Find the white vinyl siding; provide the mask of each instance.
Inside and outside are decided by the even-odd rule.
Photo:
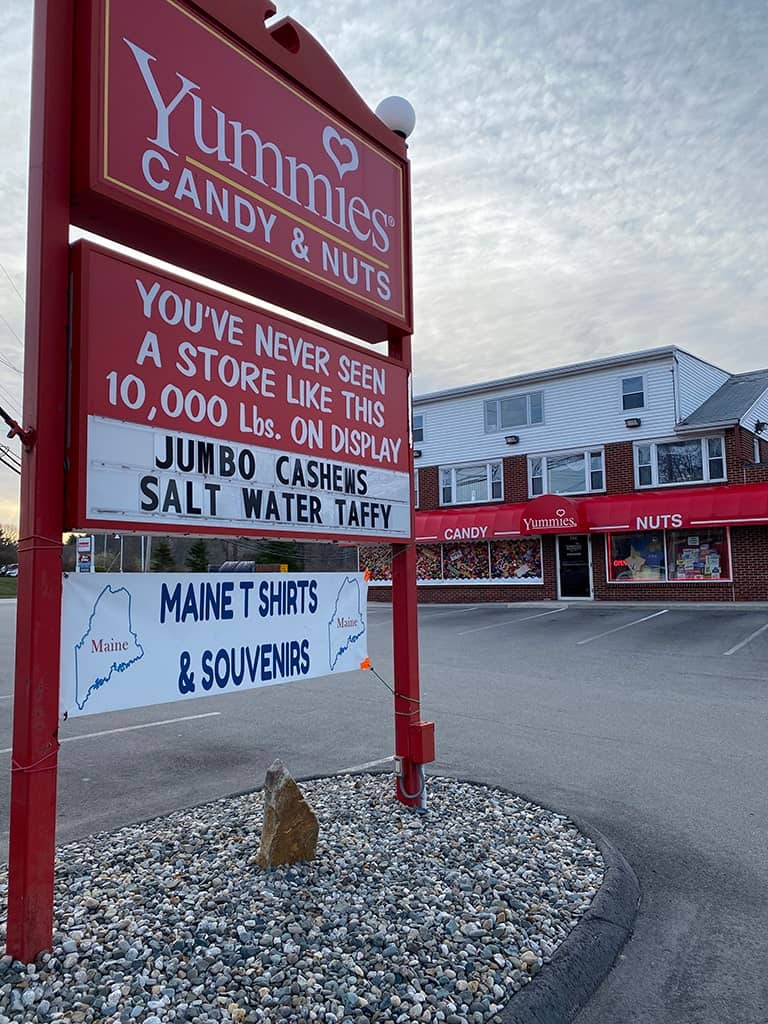
[[[490,433],[485,430],[484,404],[488,399],[506,397],[512,393],[509,387],[469,394],[457,394],[431,400],[416,400],[414,410],[425,414],[429,427],[421,444],[423,465],[440,465],[496,459],[512,455],[598,447],[615,442],[673,435],[676,424],[671,357],[552,378],[546,381],[544,423]],[[633,429],[627,428],[624,421],[630,415],[621,409],[621,378],[643,375],[650,403],[641,413],[642,427]],[[507,446],[504,440],[505,434],[514,434],[520,437],[519,445]],[[529,386],[520,389],[521,395],[538,389]]]
[[[635,480],[637,488],[670,486],[693,483],[719,482],[726,479],[724,442],[722,436],[716,436],[687,439],[680,438],[648,442],[637,442],[634,447]]]
[[[440,467],[440,505],[480,503],[502,499],[503,495],[501,461],[490,463]]]
[[[754,434],[757,421],[768,425],[768,390],[759,397],[740,419],[740,425]],[[768,438],[768,428],[764,427],[760,435],[764,438]]]
[[[677,368],[679,419],[684,420],[703,404],[730,377],[728,373],[685,352],[677,351]]]

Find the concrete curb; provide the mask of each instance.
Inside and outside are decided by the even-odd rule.
[[[607,976],[632,933],[640,902],[640,886],[634,871],[621,853],[599,830],[571,815],[502,785],[454,776],[447,776],[471,785],[488,786],[563,816],[599,847],[605,866],[604,880],[589,908],[556,951],[553,957],[526,987],[516,993],[498,1016],[499,1024],[570,1024],[589,1001]],[[390,774],[386,768],[370,768],[362,771],[343,772],[336,775]],[[330,777],[326,775],[303,776],[298,782]]]
[[[580,831],[594,841],[600,850],[606,866],[604,880],[590,907],[569,935],[558,948],[553,957],[524,989],[515,994],[500,1015],[501,1024],[569,1024],[586,1005],[609,973],[623,947],[631,935],[640,901],[640,889],[636,875],[622,854],[602,833],[571,816],[567,816]]]

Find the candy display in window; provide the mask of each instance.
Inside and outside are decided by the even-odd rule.
[[[464,580],[485,579],[489,578],[488,547],[486,543],[472,544],[474,543],[443,545],[443,570],[445,579],[459,579]]]
[[[541,544],[539,538],[528,538],[516,540],[496,541],[490,542],[491,572],[491,578],[509,580],[533,580],[540,581],[542,577],[541,554]]]
[[[417,563],[417,578],[420,580],[442,580],[442,568],[441,545],[417,545],[416,551]]]
[[[391,548],[386,545],[359,547],[359,563],[360,571],[368,570],[372,581],[390,581],[392,577],[391,564]]]

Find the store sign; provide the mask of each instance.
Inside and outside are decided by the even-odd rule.
[[[63,585],[60,712],[67,717],[133,708],[295,681],[356,669],[367,657],[367,584],[362,573],[282,574],[107,574],[65,577]]]
[[[262,266],[320,289],[387,322],[407,329],[410,323],[405,163],[334,115],[314,97],[228,37],[180,0],[100,0],[101,23],[97,66],[92,77],[92,104],[90,188],[96,193]]]
[[[656,530],[674,528],[679,528],[683,526],[683,516],[678,513],[671,513],[667,514],[661,514],[636,516],[636,523],[635,528],[638,530]]]
[[[522,511],[520,520],[523,533],[531,534],[573,532],[584,529],[584,515],[581,507],[574,502],[559,495],[550,495],[546,494],[532,500]]]
[[[108,526],[122,529],[287,535],[319,538],[409,538],[410,524],[407,370],[368,351],[234,300],[82,242],[75,261],[75,327],[73,343],[73,427],[68,512],[69,527]]]
[[[448,541],[455,540],[478,540],[485,539],[488,534],[488,526],[475,525],[477,526],[471,526],[457,527],[453,528],[449,527],[445,528],[443,535],[443,539]]]
[[[77,558],[76,569],[77,573],[90,573],[95,572],[94,551],[94,536],[76,537],[76,548]]]

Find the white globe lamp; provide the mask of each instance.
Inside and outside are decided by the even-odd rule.
[[[390,96],[381,101],[375,111],[378,117],[396,134],[405,139],[412,133],[415,126],[416,117],[414,109],[407,100],[399,96]]]

